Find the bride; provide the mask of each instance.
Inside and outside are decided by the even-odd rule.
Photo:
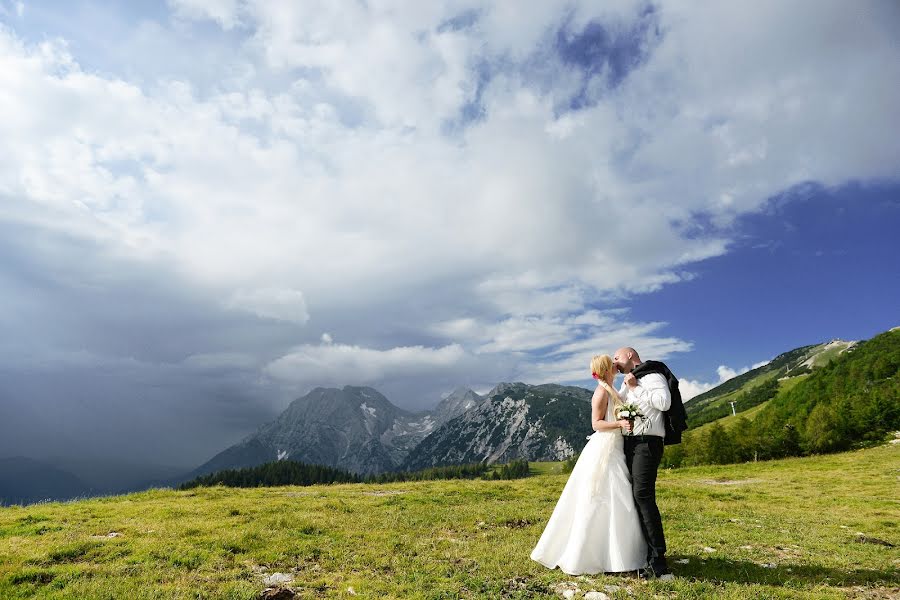
[[[530,558],[551,569],[559,566],[562,571],[570,575],[622,572],[643,569],[647,564],[647,545],[641,530],[623,450],[624,443],[621,429],[627,427],[628,420],[615,420],[615,408],[623,403],[612,385],[616,371],[610,355],[596,355],[591,360],[592,375],[599,382],[592,399],[592,427],[595,431],[581,452],[551,516]]]

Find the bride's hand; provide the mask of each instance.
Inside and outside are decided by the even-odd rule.
[[[616,422],[620,425],[620,427],[626,431],[631,431],[632,427],[632,424],[629,420],[625,419],[621,419]]]

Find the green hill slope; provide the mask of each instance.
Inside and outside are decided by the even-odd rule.
[[[576,598],[593,589],[617,598],[877,598],[900,592],[897,466],[900,462],[900,445],[886,445],[843,454],[721,467],[688,468],[661,472],[658,489],[676,581],[647,583],[625,577],[601,576],[572,577],[530,561],[529,554],[544,528],[568,476],[540,464],[534,476],[516,481],[442,481],[246,489],[215,487],[182,491],[160,490],[73,502],[0,508],[0,596],[4,598],[210,598],[251,599],[260,597],[268,578],[277,575],[301,598],[560,598],[566,581],[579,585]]]
[[[732,408],[730,402],[734,401],[736,412],[746,411],[771,399],[783,386],[784,382],[809,373],[814,369],[823,367],[846,352],[854,349],[857,343],[834,340],[826,343],[801,347],[781,354],[767,364],[737,376],[708,391],[693,398],[685,404],[689,426],[694,428],[732,414]]]
[[[770,399],[736,414],[736,415],[729,414],[716,420],[692,428],[692,434],[696,435],[707,431],[716,424],[720,425],[726,429],[730,429],[737,425],[743,419],[754,420],[772,400]],[[794,377],[778,380],[778,388],[776,392],[776,396],[783,394],[809,377],[809,374],[803,374]]]
[[[900,329],[893,329],[838,353],[835,342],[825,346],[823,351],[807,355],[800,364],[796,356],[769,371],[744,378],[742,387],[728,389],[723,396],[707,396],[706,400],[727,398],[737,390],[747,397],[753,397],[756,391],[771,388],[767,398],[748,411],[695,426],[685,433],[682,444],[665,448],[664,464],[668,466],[729,463],[840,451],[881,442],[890,431],[900,430]],[[776,379],[778,372],[794,372],[814,364],[825,364],[801,375]],[[694,408],[694,415],[705,413],[709,408]]]

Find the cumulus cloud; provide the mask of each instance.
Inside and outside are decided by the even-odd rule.
[[[186,398],[210,408],[210,388],[185,383],[232,369],[228,398],[276,397],[275,406],[315,384],[383,382],[398,403],[423,408],[460,382],[482,389],[502,379],[582,382],[589,356],[627,343],[658,359],[692,351],[692,343],[667,334],[665,323],[630,316],[628,299],[694,278],[691,265],[728,252],[733,218],[759,209],[770,196],[812,180],[829,186],[853,179],[896,177],[900,143],[892,128],[900,76],[891,3],[763,2],[744,7],[716,3],[544,2],[525,12],[504,4],[465,0],[414,4],[171,0],[166,18],[123,22],[116,53],[90,51],[93,46],[21,29],[6,12],[0,34],[0,221],[5,231],[34,233],[5,237],[0,272],[7,302],[30,319],[0,316],[2,356],[11,363],[84,369],[133,357],[142,387],[183,372]]]
[[[315,381],[322,385],[353,385],[378,383],[390,378],[414,375],[427,376],[453,369],[464,361],[471,360],[461,346],[454,344],[438,348],[429,348],[421,346],[396,347],[383,350],[327,342],[320,345],[303,345],[292,349],[286,354],[272,361],[263,368],[264,373],[279,380],[303,384]]]
[[[686,402],[718,385],[713,383],[707,383],[695,380],[683,379],[679,379],[679,390],[682,396],[683,401]]]
[[[717,373],[719,378],[719,382],[721,383],[733,378],[740,374],[747,372],[749,369],[748,367],[744,367],[740,369],[736,370],[729,367],[725,365],[721,365],[717,367]]]
[[[679,381],[679,388],[682,393],[684,401],[690,399],[734,378],[751,370],[764,366],[771,361],[767,360],[756,363],[751,367],[744,367],[736,369],[730,367],[726,365],[719,365],[716,370],[719,381],[712,383],[708,383],[697,380],[693,380],[683,379]]]

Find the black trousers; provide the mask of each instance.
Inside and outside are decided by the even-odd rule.
[[[632,492],[640,519],[641,528],[648,545],[648,562],[653,567],[665,566],[665,558],[666,546],[660,513],[656,501],[656,483],[658,468],[662,458],[664,447],[663,437],[655,436],[624,436],[624,448],[626,464],[632,479]]]

